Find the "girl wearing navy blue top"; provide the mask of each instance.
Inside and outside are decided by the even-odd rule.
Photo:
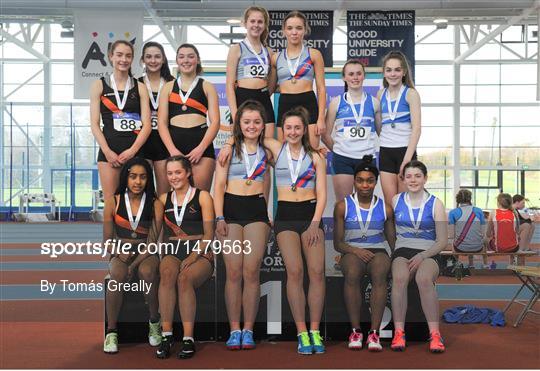
[[[227,59],[226,82],[226,93],[232,119],[234,120],[239,106],[246,101],[252,99],[261,103],[265,108],[263,120],[265,124],[265,135],[270,137],[274,136],[274,112],[270,97],[273,92],[275,83],[274,70],[270,68],[273,52],[267,45],[267,38],[269,31],[269,16],[266,9],[258,6],[251,6],[244,11],[243,24],[246,29],[246,38],[241,42],[230,47]]]
[[[404,182],[408,191],[395,195],[392,201],[394,210],[396,230],[396,244],[392,259],[392,311],[395,331],[391,346],[391,350],[402,351],[406,347],[404,327],[407,308],[407,287],[411,279],[415,279],[419,290],[422,308],[428,324],[431,337],[429,348],[431,352],[443,352],[445,349],[439,329],[439,306],[435,285],[439,272],[439,267],[437,262],[439,254],[446,246],[448,241],[447,220],[445,208],[442,202],[424,188],[427,181],[427,168],[421,161],[413,160],[404,166]]]
[[[134,56],[133,44],[124,40],[116,40],[110,47],[108,56],[113,68],[113,72],[110,76],[102,78],[93,82],[90,93],[90,118],[91,130],[100,148],[97,160],[97,164],[104,200],[112,197],[118,185],[120,169],[125,162],[138,155],[151,132],[150,115],[147,90],[143,84],[134,79],[131,73],[131,66]],[[100,126],[100,117],[103,124],[103,131]]]
[[[304,107],[309,115],[309,133],[311,146],[315,149],[319,149],[319,138],[325,131],[326,92],[324,70],[324,61],[322,55],[318,50],[304,45],[304,36],[308,35],[310,31],[306,16],[298,11],[291,11],[283,21],[283,31],[287,39],[287,48],[272,56],[272,67],[275,71],[280,93],[278,108],[277,126],[278,140],[283,141],[283,114],[298,106]],[[316,84],[317,96],[313,90],[313,79]]]
[[[380,198],[374,195],[376,185],[379,172],[372,163],[372,156],[366,156],[358,164],[354,171],[354,184],[355,192],[344,199],[336,203],[334,210],[334,249],[342,254],[340,264],[344,277],[344,297],[352,328],[348,347],[352,349],[361,349],[363,337],[360,327],[360,312],[362,300],[360,289],[362,280],[365,274],[369,274],[372,287],[370,300],[371,316],[371,328],[368,335],[367,348],[371,351],[381,351],[382,347],[379,340],[379,329],[382,321],[387,295],[387,278],[390,268],[390,254],[395,242],[395,231],[392,208]]]
[[[193,44],[183,44],[177,49],[176,59],[178,66],[178,78],[165,84],[160,95],[158,114],[158,130],[161,138],[171,156],[186,156],[192,164],[194,184],[198,188],[209,191],[211,187],[215,165],[215,156],[213,141],[219,131],[220,119],[218,95],[212,83],[201,78],[202,68],[199,52]]]
[[[143,244],[150,242],[156,242],[159,235],[163,213],[163,207],[155,195],[151,167],[147,161],[138,156],[127,161],[120,172],[119,185],[114,196],[105,200],[103,231],[103,241],[115,239],[123,244],[131,244],[131,251],[127,254],[112,254],[109,263],[109,271],[110,279],[119,282],[129,282],[135,274],[146,283],[150,285],[150,291],[144,294],[150,313],[149,332],[149,343],[153,346],[159,345],[161,340],[161,331],[159,319],[157,291],[158,271],[159,260],[157,255],[150,255]],[[106,291],[107,332],[104,344],[104,353],[114,353],[118,351],[117,319],[122,306],[123,296],[121,291]]]
[[[265,132],[264,108],[261,103],[249,99],[238,108],[233,126],[233,137],[234,141],[232,158],[223,165],[217,164],[214,187],[214,203],[217,223],[216,233],[221,240],[240,241],[244,247],[240,253],[222,254],[226,269],[225,298],[231,333],[226,345],[229,350],[254,349],[253,330],[260,297],[260,287],[259,272],[270,229],[264,183],[270,180],[265,175],[269,168],[268,161],[269,154],[263,144]],[[240,326],[242,310],[244,321],[243,331]]]
[[[159,43],[151,41],[144,44],[142,51],[141,62],[144,67],[144,74],[138,80],[146,86],[148,92],[151,114],[152,132],[143,147],[144,155],[146,159],[150,160],[153,166],[156,179],[156,190],[158,195],[167,192],[169,187],[166,175],[165,165],[165,161],[169,154],[158,133],[157,115],[159,103],[160,92],[165,83],[174,80],[170,71],[163,46]]]
[[[385,200],[389,203],[396,193],[406,191],[402,178],[405,164],[416,158],[416,150],[421,132],[421,106],[420,97],[414,86],[411,69],[405,55],[398,51],[392,51],[383,58],[383,88],[377,94],[380,104],[381,115],[378,117],[377,124],[380,137],[379,169],[381,173],[381,183]]]
[[[363,82],[365,78],[365,69],[360,60],[352,59],[346,62],[342,70],[342,77],[345,83],[345,93],[336,97],[330,103],[326,116],[327,129],[322,138],[324,143],[332,152],[332,162],[334,173],[332,177],[336,201],[340,201],[353,191],[354,175],[355,167],[361,162],[363,157],[367,155],[375,159],[376,151],[377,131],[375,122],[376,116],[379,112],[379,100],[363,91]]]

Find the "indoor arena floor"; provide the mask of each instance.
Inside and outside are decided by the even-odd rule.
[[[40,254],[39,244],[44,241],[80,241],[93,240],[102,233],[100,224],[82,223],[27,224],[1,223],[2,234],[1,259],[1,337],[2,357],[0,364],[2,368],[233,368],[305,368],[312,369],[335,368],[427,368],[431,369],[450,368],[540,368],[540,317],[529,313],[518,329],[511,326],[523,306],[513,305],[507,314],[505,327],[492,327],[485,324],[472,325],[440,324],[447,350],[444,354],[429,354],[427,343],[410,342],[405,353],[392,353],[385,342],[383,353],[370,353],[365,350],[354,352],[347,349],[345,339],[341,342],[327,342],[327,353],[323,355],[303,356],[297,354],[295,342],[260,342],[255,351],[227,352],[223,343],[210,342],[198,343],[196,356],[189,360],[177,360],[174,356],[167,360],[156,360],[153,349],[147,344],[121,344],[119,354],[107,355],[103,353],[103,295],[99,293],[86,293],[74,295],[51,295],[39,292],[37,287],[42,279],[53,281],[64,279],[101,282],[106,273],[106,260],[92,256],[64,256],[54,259]],[[437,283],[441,312],[452,306],[467,304],[503,309],[521,284],[513,275],[488,275],[467,277],[461,281],[442,276]],[[538,256],[527,260],[529,265],[537,265],[540,261]],[[500,257],[496,262],[503,268],[508,260]],[[538,303],[534,310],[540,310]],[[536,252],[540,246],[535,244]]]

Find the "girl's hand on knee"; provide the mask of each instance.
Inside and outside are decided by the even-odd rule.
[[[367,264],[374,256],[374,254],[368,250],[366,250],[362,248],[359,248],[355,250],[355,255],[357,256],[363,261]]]
[[[422,253],[418,253],[420,254],[417,254],[408,261],[409,271],[411,272],[416,271],[424,260],[425,259],[423,254]]]

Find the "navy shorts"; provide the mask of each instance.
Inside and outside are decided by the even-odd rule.
[[[340,155],[334,152],[332,155],[332,164],[333,170],[335,175],[340,174],[354,175],[354,168],[363,160],[348,157]],[[373,158],[372,165],[377,166],[376,159]]]

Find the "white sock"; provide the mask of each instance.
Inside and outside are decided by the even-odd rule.
[[[193,337],[189,337],[185,336],[183,338],[184,342],[186,340],[192,340],[190,341],[194,342],[194,338]]]
[[[170,331],[163,331],[162,334],[163,337],[168,336],[172,336],[173,334],[173,332],[172,331],[168,332]]]

